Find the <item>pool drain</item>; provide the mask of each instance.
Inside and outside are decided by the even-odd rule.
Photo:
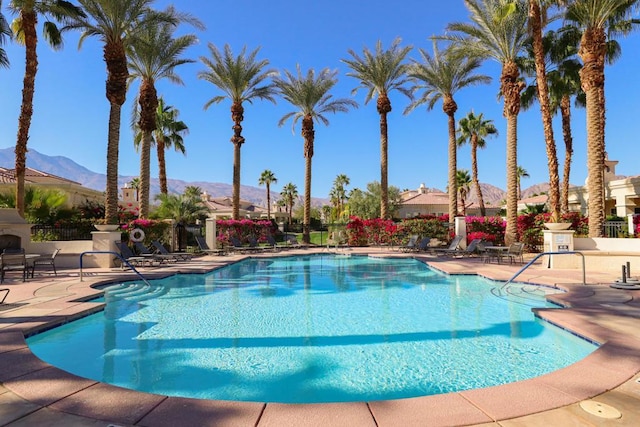
[[[601,418],[610,419],[616,419],[621,418],[622,414],[615,408],[609,405],[595,401],[591,400],[581,401],[579,405],[582,409],[588,413],[597,416]]]

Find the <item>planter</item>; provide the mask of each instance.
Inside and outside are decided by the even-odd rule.
[[[570,228],[571,227],[571,223],[544,223],[544,226],[549,230],[556,230],[554,231],[562,230],[566,230]]]
[[[119,226],[118,224],[94,224],[94,227],[99,231],[114,231],[118,230]]]

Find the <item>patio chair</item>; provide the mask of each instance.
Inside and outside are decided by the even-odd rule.
[[[0,283],[4,282],[5,276],[7,272],[11,272],[16,271],[22,272],[22,278],[24,283],[29,274],[30,265],[27,265],[25,254],[23,248],[20,252],[13,252],[7,253],[6,250],[0,255]]]
[[[257,242],[254,238],[254,243],[249,245],[245,245],[236,237],[229,237],[229,242],[231,245],[231,249],[235,252],[241,253],[254,252],[258,251],[261,249],[257,246]]]
[[[519,260],[520,264],[524,263],[523,254],[524,247],[524,243],[520,242],[515,242],[510,245],[507,251],[499,256],[500,260],[499,261],[503,258],[508,258],[510,263],[515,263],[516,260]]]
[[[425,237],[420,240],[416,246],[415,251],[418,252],[427,252],[430,248],[431,237]]]
[[[266,238],[268,245],[273,248],[274,251],[277,251],[281,249],[288,249],[288,245],[284,245],[278,244],[274,237],[271,235],[267,235]]]
[[[469,257],[477,254],[478,249],[478,245],[482,242],[480,238],[476,238],[478,239],[473,239],[465,249],[460,249],[456,251],[446,252],[445,254],[453,256],[458,256]]]
[[[305,246],[301,245],[298,241],[295,235],[286,235],[285,241],[286,239],[289,248],[305,248]]]
[[[463,237],[461,236],[455,236],[452,240],[450,244],[447,248],[435,248],[434,251],[436,254],[440,254],[445,255],[453,253],[460,253],[461,251],[460,247],[459,247]]]
[[[179,252],[169,252],[163,244],[157,240],[151,241],[158,254],[163,255],[171,255],[175,257],[179,261],[190,261],[193,257],[193,253]]]
[[[205,253],[207,254],[224,255],[224,250],[220,249],[211,249],[206,242],[205,238],[202,236],[196,235],[195,238],[198,245],[200,251]]]
[[[153,258],[159,261],[160,263],[165,262],[177,262],[177,258],[172,255],[168,255],[158,254],[153,252],[141,242],[135,242],[134,245],[140,256],[149,257]]]
[[[55,263],[55,259],[61,249],[56,249],[52,254],[52,255],[39,258],[33,261],[33,266],[31,274],[33,278],[35,273],[35,269],[39,266],[52,267],[55,276],[56,275],[57,277],[57,273]]]
[[[415,234],[410,236],[408,242],[404,245],[399,247],[400,252],[410,252],[416,250],[417,245],[419,237],[419,236]]]
[[[132,266],[146,266],[144,265],[152,266],[154,262],[158,262],[154,258],[150,257],[142,256],[136,256],[129,247],[126,243],[120,241],[116,241],[115,244],[119,250],[121,255],[124,260]],[[122,267],[126,264],[123,262]]]

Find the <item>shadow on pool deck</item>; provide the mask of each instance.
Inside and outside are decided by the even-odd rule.
[[[186,399],[136,392],[78,377],[46,364],[31,353],[25,343],[24,336],[102,309],[102,303],[84,301],[101,294],[94,286],[125,277],[131,279],[131,274],[115,269],[91,269],[80,282],[77,270],[63,271],[57,276],[42,275],[25,282],[9,280],[5,285],[12,290],[0,314],[0,424],[12,426],[36,425],[95,426],[105,425],[174,426],[397,426],[493,425],[499,426],[580,425],[637,425],[640,418],[640,311],[640,291],[613,290],[607,286],[614,278],[605,273],[589,273],[586,286],[581,284],[581,272],[573,270],[551,270],[536,265],[525,272],[518,280],[561,288],[569,292],[548,296],[552,301],[563,304],[567,309],[536,309],[539,316],[604,345],[588,357],[568,367],[533,379],[499,386],[440,395],[387,401],[322,404],[274,404]],[[473,259],[446,259],[375,249],[351,250],[353,254],[372,252],[377,256],[414,256],[449,274],[477,274],[497,280],[507,280],[520,266],[485,264]],[[205,257],[168,267],[143,269],[144,275],[164,275],[176,272],[204,272],[244,257],[235,255],[222,257]],[[599,413],[594,414],[582,409],[581,402],[592,399],[598,402]],[[601,415],[616,414],[620,412],[620,418],[606,419]],[[288,251],[281,254],[262,254],[257,256],[289,255],[297,251]],[[296,253],[312,253],[311,248]]]

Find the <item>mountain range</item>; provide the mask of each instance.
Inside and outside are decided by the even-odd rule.
[[[92,171],[68,158],[63,156],[51,156],[40,153],[33,149],[29,149],[27,160],[27,167],[35,169],[81,183],[86,187],[100,191],[104,191],[106,187],[106,175]],[[168,188],[171,193],[182,193],[187,186],[195,186],[199,187],[213,197],[232,196],[232,184],[216,183],[201,181],[190,182],[174,179],[168,179]],[[266,206],[266,189],[252,186],[241,185],[241,192],[242,198],[258,206]],[[506,198],[506,192],[498,187],[484,183],[480,183],[485,203],[497,205]],[[15,155],[13,147],[0,149],[0,166],[10,169],[15,168]],[[525,198],[535,194],[539,194],[548,190],[548,183],[534,185],[522,191],[522,197]],[[159,183],[157,178],[151,178],[151,198],[159,193]],[[136,176],[119,176],[118,182],[121,188]],[[328,203],[328,199],[318,198],[312,198],[312,205],[321,206]],[[468,198],[469,202],[476,201],[476,191],[472,187]],[[442,191],[437,189],[430,189],[434,191]]]

